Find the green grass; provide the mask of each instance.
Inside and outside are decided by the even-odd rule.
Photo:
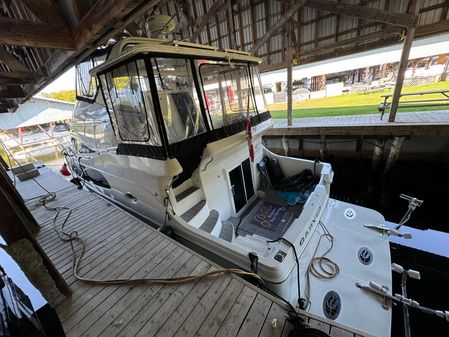
[[[380,96],[386,94],[393,93],[393,89],[367,94],[347,94],[339,96],[316,99],[311,99],[299,102],[293,102],[293,118],[332,116],[363,114],[372,114],[379,113],[377,108],[383,100]],[[449,82],[438,82],[430,84],[415,86],[405,86],[402,91],[403,93],[410,92],[428,91],[437,90],[444,90],[449,89]],[[273,118],[286,118],[287,114],[286,103],[276,103],[268,106]],[[446,109],[443,107],[422,107],[418,108],[399,109],[398,112],[421,111],[437,110]],[[441,98],[441,95],[427,95],[424,99]],[[417,99],[412,97],[407,99]]]

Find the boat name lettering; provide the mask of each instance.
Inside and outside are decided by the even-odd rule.
[[[302,246],[310,232],[314,224],[314,221],[311,221],[309,224],[308,228],[306,230],[304,235],[301,239],[300,242],[300,246]]]

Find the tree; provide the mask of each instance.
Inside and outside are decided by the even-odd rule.
[[[42,96],[49,98],[54,99],[71,102],[75,102],[76,100],[76,94],[75,90],[61,90],[63,91],[47,93],[42,93]]]

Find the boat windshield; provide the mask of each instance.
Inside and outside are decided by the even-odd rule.
[[[77,99],[86,100],[90,100],[94,99],[97,92],[97,86],[98,88],[96,77],[89,74],[89,71],[93,68],[103,63],[106,57],[106,53],[91,57],[82,62],[76,66],[76,93]]]
[[[178,58],[165,58],[152,58],[151,62],[157,89],[159,102],[169,143],[173,144],[206,132],[205,124],[201,112],[199,100],[192,74],[191,64],[188,59]]]
[[[248,112],[252,116],[257,114],[257,106],[255,105],[249,71],[247,64],[210,61],[197,61],[199,64],[199,71],[203,87],[204,97],[211,119],[213,128],[215,129],[244,120],[245,120]]]
[[[107,71],[98,75],[111,119],[117,137],[126,142],[140,142],[154,146],[161,146],[167,140],[167,145],[179,143],[203,134],[210,130],[220,129],[229,125],[240,125],[234,130],[238,130],[249,114],[252,117],[267,110],[259,75],[256,67],[246,62],[234,62],[197,59],[175,56],[143,55],[126,63],[122,63]]]
[[[107,89],[105,93],[105,100],[112,117],[114,125],[123,141],[131,141],[144,142],[150,145],[161,146],[160,138],[156,128],[157,126],[155,120],[150,88],[149,82],[145,66],[144,60],[140,59],[118,67],[107,73],[100,75],[100,79],[103,89]]]

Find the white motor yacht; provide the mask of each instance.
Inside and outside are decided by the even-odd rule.
[[[71,173],[87,187],[165,230],[170,229],[178,236],[210,252],[234,266],[258,273],[269,290],[295,306],[375,336],[390,336],[392,308],[390,303],[374,292],[365,290],[371,287],[391,295],[392,281],[389,242],[382,229],[385,222],[383,216],[376,211],[330,198],[333,170],[327,163],[277,155],[264,147],[263,134],[274,126],[264,98],[258,70],[260,59],[243,52],[184,42],[141,38],[125,38],[110,48],[102,49],[77,67],[77,102],[71,130],[72,142],[66,153]]]

